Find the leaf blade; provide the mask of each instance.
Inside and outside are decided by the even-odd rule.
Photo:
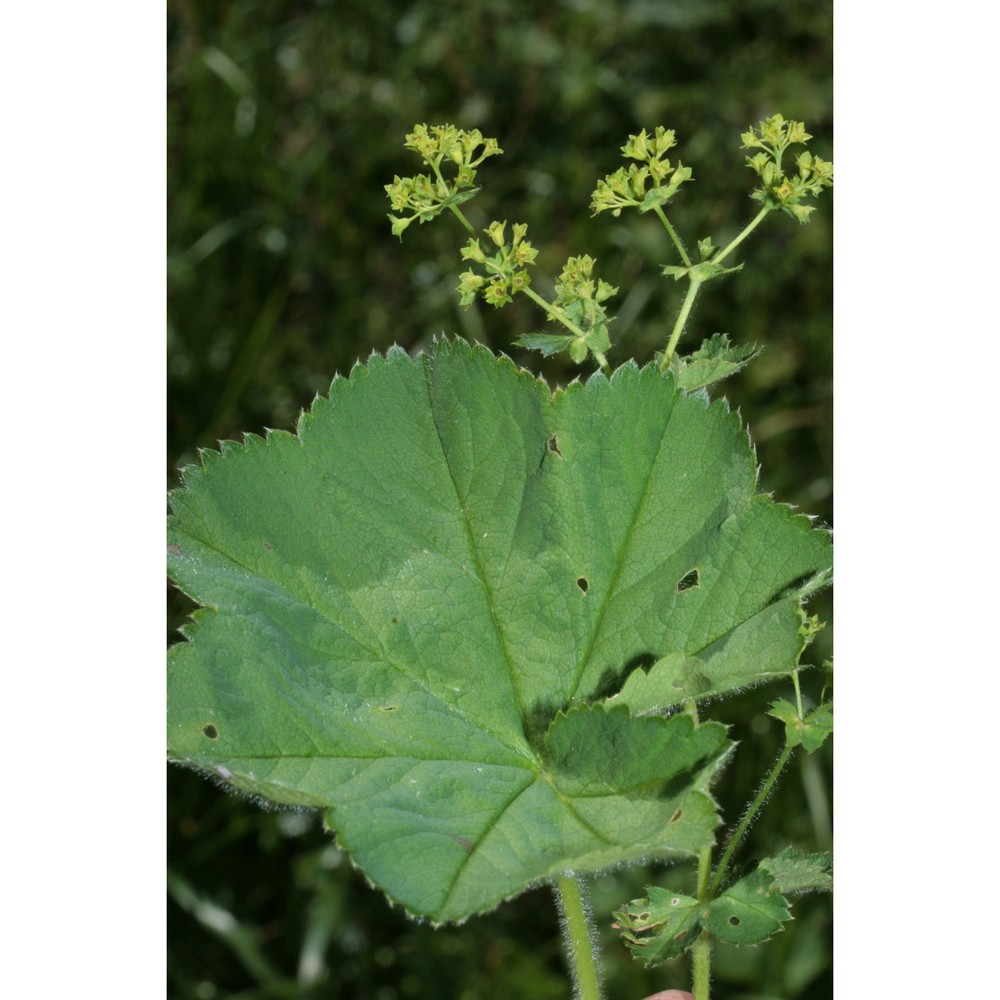
[[[704,726],[678,741],[659,738],[679,725],[603,704],[644,656],[713,647],[788,590],[793,560],[764,560],[764,582],[736,593],[723,579],[738,545],[713,541],[731,515],[751,540],[767,528],[788,535],[787,520],[745,515],[772,502],[755,498],[756,472],[743,427],[725,406],[682,394],[654,368],[629,365],[558,391],[485,350],[454,342],[414,359],[397,350],[357,367],[301,418],[296,435],[275,432],[206,454],[173,496],[168,558],[175,582],[203,606],[169,657],[169,754],[251,794],[288,804],[321,807],[352,857],[393,900],[434,921],[461,920],[564,870],[593,870],[642,857],[690,854],[711,843],[719,817],[707,785],[725,757],[728,740]],[[618,742],[623,768],[605,794],[585,793],[578,769],[600,775],[601,755],[579,758],[568,772],[567,733],[598,749],[601,734]],[[693,553],[708,553],[700,595],[676,591]],[[818,532],[804,560],[815,573],[825,567],[828,543]],[[641,749],[654,729],[655,761],[647,765]]]

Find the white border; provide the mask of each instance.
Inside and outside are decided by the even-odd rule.
[[[5,621],[0,729],[5,777],[4,868],[5,960],[0,969],[0,992],[8,996],[78,996],[90,993],[125,1000],[159,994],[165,981],[163,704],[164,562],[162,551],[164,413],[165,77],[164,13],[156,4],[121,3],[14,5],[4,14],[0,45],[3,145],[0,167],[2,266],[0,383],[6,418],[0,512]]]

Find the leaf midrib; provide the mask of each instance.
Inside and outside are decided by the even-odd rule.
[[[442,459],[452,485],[468,547],[474,563],[477,578],[481,584],[486,596],[490,616],[504,660],[513,693],[525,748],[530,745],[524,728],[525,711],[511,655],[502,629],[496,615],[495,595],[486,576],[484,564],[477,547],[466,507],[461,495],[455,473],[450,462],[438,418],[431,389],[431,373],[428,366],[424,366],[422,371],[431,419],[441,452]]]
[[[588,645],[578,665],[572,689],[568,694],[567,703],[573,702],[595,647],[598,636],[601,630],[606,612],[616,588],[627,554],[630,548],[640,514],[647,503],[654,471],[661,456],[666,434],[674,415],[679,400],[675,398],[662,428],[655,455],[650,463],[643,489],[633,512],[625,538],[616,558],[615,569],[594,623]]]

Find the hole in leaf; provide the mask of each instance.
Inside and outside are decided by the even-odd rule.
[[[556,455],[560,458],[564,457],[560,449],[557,435],[553,434],[546,442],[546,446],[548,450]]]
[[[683,813],[683,807],[678,808],[668,821],[668,825],[677,822],[681,817]]]
[[[393,712],[398,709],[398,705],[389,705],[381,707],[381,711],[386,712]]]
[[[587,593],[589,587],[589,583],[586,577],[581,577],[577,579],[576,584],[583,594]]]
[[[678,593],[699,586],[699,572],[696,567],[684,575],[678,583],[676,588]]]
[[[741,922],[739,917],[734,915],[729,917],[729,924],[733,926],[739,926]]]
[[[219,735],[218,729],[213,724],[208,724],[203,727],[203,732],[206,737],[213,740],[217,739]]]

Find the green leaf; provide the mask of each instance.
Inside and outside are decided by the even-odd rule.
[[[776,856],[762,860],[759,867],[772,874],[777,890],[786,895],[811,891],[832,891],[832,858],[829,853],[807,854],[796,851],[789,847]]]
[[[788,847],[777,856],[763,860],[753,873],[731,886],[721,895],[706,905],[694,898],[656,887],[648,887],[648,898],[634,900],[614,916],[626,945],[635,956],[651,966],[677,957],[689,948],[703,928],[720,940],[734,945],[756,945],[770,938],[791,916],[785,894],[832,888],[830,854],[805,855]]]
[[[672,892],[652,885],[648,890],[649,898],[634,900],[613,916],[628,949],[649,968],[681,955],[693,943],[701,928],[701,919],[704,909],[695,898]]]
[[[481,189],[477,187],[473,187],[462,190],[455,190],[440,202],[440,210],[463,204],[477,195]]]
[[[773,702],[767,714],[785,723],[786,729],[786,741],[789,747],[802,746],[809,754],[820,748],[833,730],[833,709],[832,702],[825,702],[807,714],[803,718],[799,718],[796,708],[787,699],[779,699]]]
[[[704,388],[737,372],[762,351],[758,345],[732,345],[727,334],[717,333],[705,340],[697,352],[683,358],[675,354],[671,359],[671,368],[679,386],[689,392]]]
[[[584,341],[589,349],[594,352],[605,353],[610,350],[611,344],[608,332],[608,322],[602,319],[597,321],[587,331]]]
[[[745,265],[741,264],[727,268],[710,260],[706,260],[686,267],[677,265],[667,265],[662,268],[662,275],[672,276],[676,282],[685,276],[700,284],[719,276],[740,271]]]
[[[640,213],[646,213],[653,210],[657,206],[665,205],[677,192],[679,185],[669,185],[661,187],[654,187],[646,193],[642,201],[638,204],[638,209]]]
[[[567,348],[576,338],[570,335],[539,333],[529,333],[519,337],[514,341],[516,345],[539,351],[545,356],[552,356]]]
[[[772,874],[759,867],[755,872],[735,884],[711,902],[702,922],[704,927],[721,941],[737,945],[753,945],[761,943],[771,937],[791,915],[786,901],[776,889]]]
[[[693,279],[703,283],[716,277],[740,271],[745,266],[741,263],[731,267],[725,267],[721,264],[708,260],[694,265],[689,269]]]
[[[632,718],[624,707],[608,708],[602,705],[583,705],[557,715],[546,736],[545,742],[560,790],[574,796],[597,796],[630,788],[649,787],[659,789],[674,778],[692,771],[707,761],[713,763],[728,746],[724,727],[717,723],[695,724],[690,715],[680,714],[668,719],[661,717]],[[581,750],[589,741],[609,749],[607,754],[596,755]],[[671,818],[672,823],[681,822],[683,816]],[[621,816],[619,821],[627,824],[629,817]]]
[[[676,282],[683,277],[687,276],[690,271],[690,267],[679,265],[665,265],[661,273],[666,276],[672,276]]]
[[[180,588],[203,606],[170,654],[168,741],[170,758],[201,769],[242,791],[278,803],[322,808],[338,842],[373,882],[412,913],[438,921],[459,920],[565,871],[592,871],[643,858],[689,856],[712,844],[719,817],[707,787],[730,747],[721,726],[678,718],[637,718],[627,707],[603,701],[644,665],[676,653],[724,665],[727,645],[778,652],[798,636],[800,617],[782,613],[798,603],[802,583],[830,565],[829,535],[757,493],[755,460],[740,419],[722,403],[684,394],[653,366],[628,365],[558,391],[486,350],[457,341],[413,359],[397,348],[338,379],[300,420],[297,433],[273,432],[205,453],[170,499],[169,571]],[[766,657],[714,680],[716,691],[753,682],[773,664]],[[698,585],[678,590],[692,566],[698,569]]]

